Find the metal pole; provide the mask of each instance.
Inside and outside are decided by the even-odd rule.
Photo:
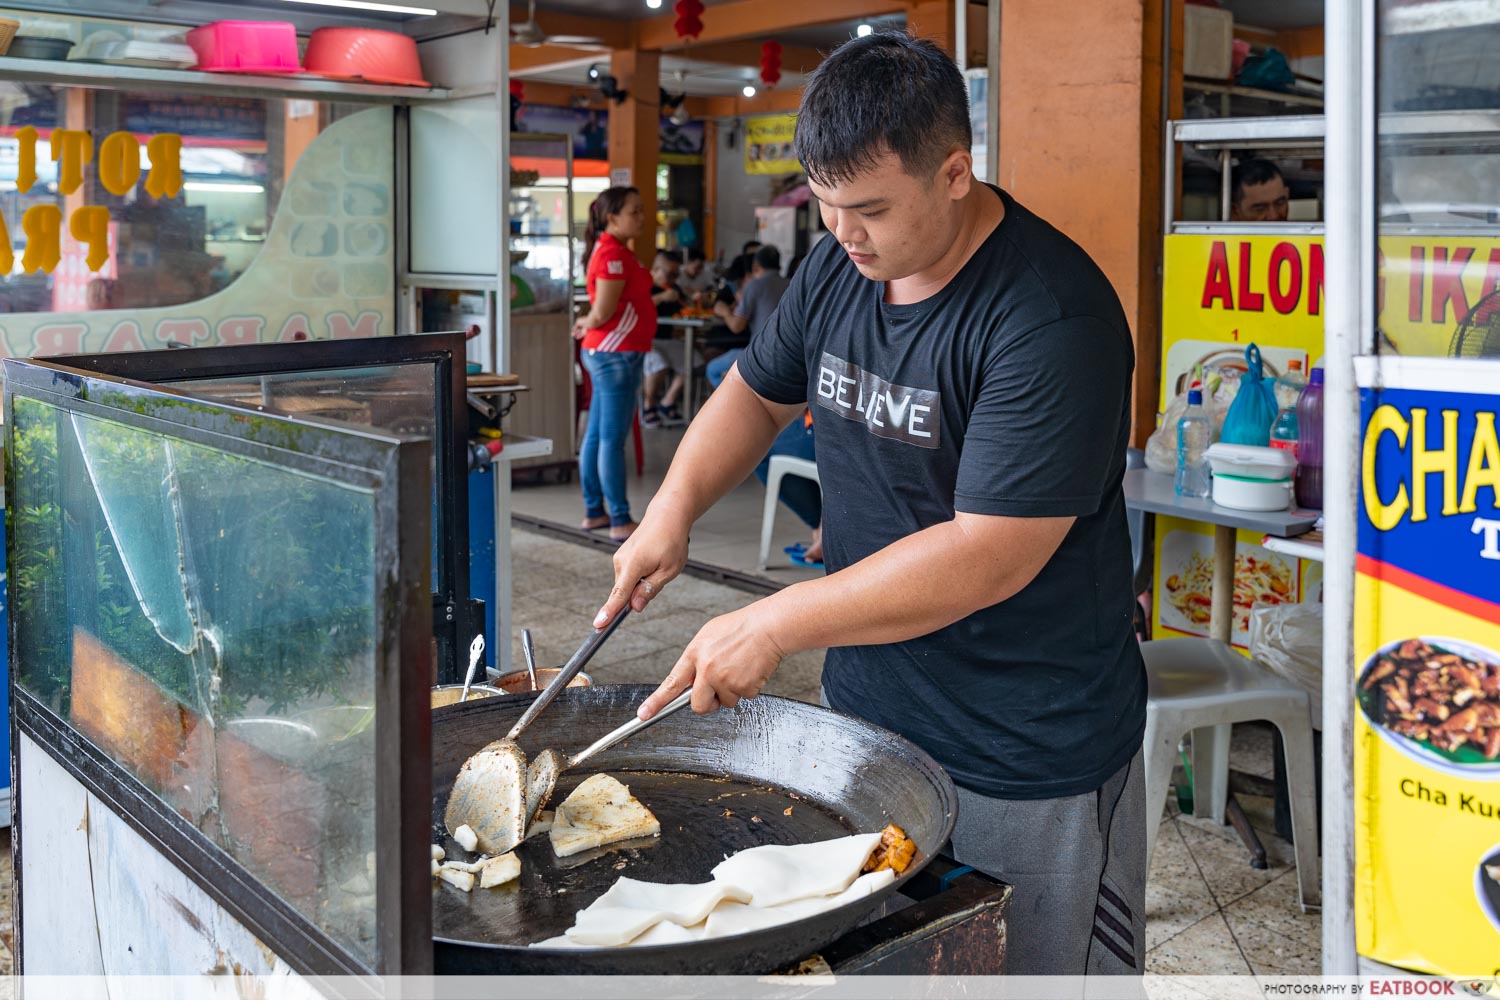
[[[969,0],[954,0],[955,29],[954,34],[954,58],[960,72],[966,71],[968,67],[967,60],[967,9]]]
[[[986,180],[992,184],[999,185],[1000,107],[1000,60],[1002,0],[987,0],[987,32],[986,45],[987,67],[987,121]]]
[[[494,301],[495,346],[493,358],[496,373],[509,373],[511,369],[511,330],[509,300],[509,263],[510,128],[511,124],[509,82],[509,4],[499,3],[494,6],[496,24],[492,30],[496,49],[497,165],[498,179],[497,270]],[[511,492],[511,463],[497,462],[492,464],[495,505],[495,567],[496,633],[493,654],[494,665],[502,673],[510,671],[512,652]],[[570,299],[572,276],[568,277]]]
[[[1364,0],[1326,0],[1327,84],[1325,164],[1327,276],[1326,287],[1324,437],[1324,506],[1325,528],[1323,676],[1323,783],[1322,950],[1325,975],[1354,975],[1357,971],[1354,901],[1355,845],[1353,755],[1354,703],[1353,644],[1358,471],[1361,432],[1354,360],[1373,341],[1375,289],[1374,162],[1374,4]]]

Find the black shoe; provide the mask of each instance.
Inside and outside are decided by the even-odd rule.
[[[643,409],[640,420],[642,428],[657,429],[663,426],[662,413],[661,409],[657,407],[652,407]]]
[[[684,418],[676,405],[657,408],[662,426],[679,426],[685,423]]]

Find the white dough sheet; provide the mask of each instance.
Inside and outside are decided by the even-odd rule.
[[[804,845],[771,845],[743,850],[713,869],[714,881],[700,884],[658,884],[622,877],[604,894],[576,916],[574,925],[563,936],[538,942],[532,947],[559,948],[641,946],[682,943],[755,931],[819,914],[881,890],[898,877],[891,869],[860,875],[860,871],[880,841],[880,834],[869,834]]]

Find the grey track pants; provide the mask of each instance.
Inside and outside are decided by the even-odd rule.
[[[1034,800],[1000,800],[958,788],[960,812],[949,850],[955,858],[1013,886],[1014,892],[1007,928],[1007,972],[1012,975],[1140,975],[1144,968],[1145,933],[1146,831],[1142,751],[1095,791],[1061,798]]]

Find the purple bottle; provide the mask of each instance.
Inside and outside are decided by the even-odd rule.
[[[1311,370],[1308,381],[1299,396],[1296,406],[1296,412],[1299,435],[1297,449],[1298,464],[1295,483],[1295,500],[1298,507],[1321,510],[1323,502],[1322,483],[1323,461],[1323,409],[1324,369],[1315,367]]]

